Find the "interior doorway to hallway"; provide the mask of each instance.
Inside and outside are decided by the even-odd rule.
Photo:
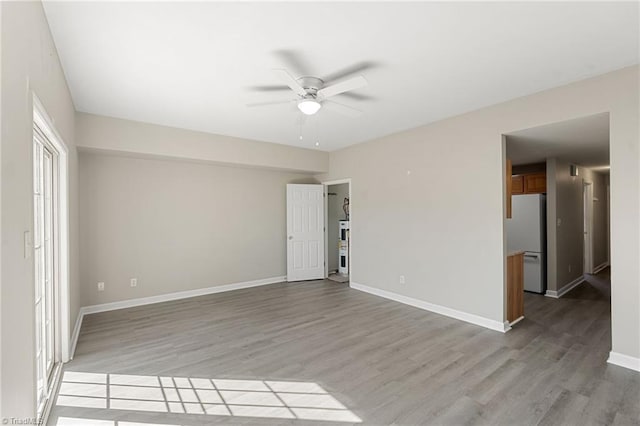
[[[522,307],[522,315],[526,320],[527,302],[541,296],[572,299],[570,292],[578,287],[589,287],[591,277],[609,266],[609,200],[608,193],[610,168],[609,153],[609,113],[602,113],[517,131],[505,135],[505,149],[507,200],[507,216],[505,220],[505,254],[523,253],[522,287],[528,294],[518,306]],[[609,300],[607,294],[602,294],[603,300]],[[504,300],[510,300],[508,291]]]

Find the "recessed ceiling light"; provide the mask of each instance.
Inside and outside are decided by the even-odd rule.
[[[312,115],[316,113],[320,110],[321,106],[319,102],[314,99],[303,99],[298,103],[298,107],[301,112],[307,115]]]

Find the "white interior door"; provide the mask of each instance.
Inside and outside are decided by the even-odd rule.
[[[324,185],[287,184],[287,282],[324,278],[325,263],[324,254]]]

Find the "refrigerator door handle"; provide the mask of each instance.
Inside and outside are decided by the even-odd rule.
[[[524,255],[524,290],[539,293],[544,293],[544,266],[543,264],[544,254],[536,252],[525,252]]]

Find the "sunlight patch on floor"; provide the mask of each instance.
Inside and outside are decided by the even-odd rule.
[[[62,406],[138,411],[145,412],[255,417],[285,419],[319,420],[358,423],[362,420],[316,383],[262,380],[238,380],[115,374],[105,373],[89,373],[65,371],[55,405]],[[136,423],[106,420],[60,417],[56,426],[136,426]],[[140,423],[149,426],[168,426]]]
[[[110,420],[104,420],[83,418],[79,418],[59,417],[56,426],[181,426],[179,425],[172,424],[146,423],[134,422]]]

